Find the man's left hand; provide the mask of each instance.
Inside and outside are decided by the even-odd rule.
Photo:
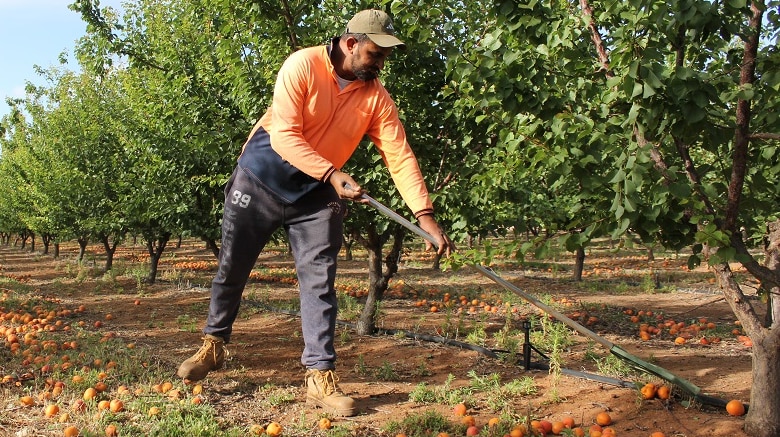
[[[443,230],[435,219],[432,214],[427,214],[419,217],[418,219],[420,228],[421,228],[433,237],[436,241],[436,245],[438,248],[437,253],[440,255],[445,254],[449,257],[456,249],[454,244]],[[430,241],[426,240],[426,251],[430,250],[434,246]]]

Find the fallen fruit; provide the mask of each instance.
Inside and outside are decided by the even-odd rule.
[[[44,415],[49,418],[53,417],[59,413],[60,409],[58,405],[54,404],[49,404],[51,405],[47,405],[44,409]]]
[[[111,412],[115,413],[120,412],[124,410],[124,404],[122,400],[118,399],[112,399],[109,404],[109,408]]]
[[[602,412],[597,414],[596,419],[596,423],[601,426],[606,426],[611,424],[612,422],[611,416],[606,412]]]
[[[88,387],[85,391],[83,395],[83,400],[86,401],[90,401],[94,399],[97,395],[97,393],[98,393],[96,389],[92,387]]]
[[[745,409],[744,405],[741,401],[737,400],[730,400],[726,406],[726,410],[730,415],[735,416],[741,416],[745,414]]]
[[[269,436],[272,437],[276,437],[282,434],[282,429],[281,425],[275,422],[271,422],[265,429],[265,433]]]
[[[105,432],[106,437],[117,437],[118,435],[118,431],[116,426],[112,424],[111,424],[106,427]]]
[[[648,400],[654,399],[656,396],[657,391],[657,387],[652,383],[647,383],[642,387],[640,391],[643,399]]]

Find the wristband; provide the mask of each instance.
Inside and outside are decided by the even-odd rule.
[[[420,211],[419,211],[414,214],[415,218],[418,219],[423,216],[428,215],[434,216],[434,211],[431,209],[425,209]]]

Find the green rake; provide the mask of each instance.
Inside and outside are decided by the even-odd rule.
[[[574,330],[600,344],[617,357],[628,363],[632,367],[640,371],[652,374],[678,387],[699,403],[724,408],[727,401],[701,393],[701,388],[663,368],[643,360],[585,327],[502,278],[490,269],[474,262],[470,265],[485,276],[504,288],[516,294],[525,300],[558,320]],[[437,245],[436,239],[421,228],[364,193],[362,196],[370,205],[394,221],[433,244]]]

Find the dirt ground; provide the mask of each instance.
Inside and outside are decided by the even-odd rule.
[[[336,342],[341,390],[358,400],[359,415],[333,422],[352,425],[355,435],[382,436],[384,424],[434,408],[451,417],[451,405],[420,405],[409,400],[409,394],[418,384],[441,385],[452,374],[455,386],[468,384],[470,370],[481,375],[499,373],[503,382],[531,375],[539,393],[519,399],[514,407],[519,415],[554,421],[566,415],[587,426],[599,411],[609,410],[619,436],[647,436],[654,431],[663,431],[668,436],[742,436],[743,419],[732,417],[719,408],[703,405],[685,406],[684,399],[642,401],[637,390],[563,374],[557,382],[546,370],[525,370],[522,365],[495,359],[475,351],[454,346],[387,335],[359,336],[341,324]],[[580,284],[570,281],[565,259],[559,269],[500,266],[495,271],[525,291],[569,302],[571,309],[602,308],[605,312],[588,328],[639,357],[648,360],[701,387],[704,393],[726,400],[749,400],[751,381],[751,351],[729,334],[716,344],[702,345],[695,341],[676,346],[670,337],[642,341],[629,323],[616,323],[627,309],[651,311],[679,321],[706,318],[729,332],[736,319],[703,268],[698,272],[683,272],[684,260],[673,257],[646,261],[640,256],[591,256],[585,262],[591,274]],[[265,305],[296,298],[295,284],[259,279],[249,284],[229,349],[231,354],[225,369],[213,373],[203,382],[209,403],[236,422],[257,423],[273,420],[283,424],[298,421],[303,413],[317,414],[304,404],[303,373],[299,360],[303,345],[298,316],[257,307],[256,302]],[[182,260],[213,262],[213,257],[197,242],[185,243],[180,249],[167,248],[156,285],[144,285],[128,274],[117,279],[121,293],[95,293],[89,279],[81,283],[79,292],[60,297],[66,303],[87,305],[86,318],[100,319],[106,312],[114,315],[106,328],[146,349],[174,373],[179,363],[199,348],[209,298],[208,285],[214,268],[193,280],[174,275]],[[5,245],[0,248],[1,275],[24,278],[46,293],[67,278],[65,266],[73,264],[74,247],[63,246],[60,260]],[[505,292],[489,280],[468,267],[454,272],[432,272],[425,261],[404,262],[395,278],[406,283],[400,288],[414,293],[433,288],[457,294],[461,291]],[[408,297],[385,300],[380,327],[436,335],[448,315],[443,312],[431,313],[427,306],[419,307]],[[562,354],[564,368],[596,373],[593,362],[586,359],[586,349],[603,356],[609,353],[580,334],[571,334],[576,343]],[[294,387],[298,402],[270,409],[258,409],[257,389],[267,384]],[[340,261],[339,282],[366,281],[366,261],[358,256],[354,261]],[[277,251],[262,254],[257,266],[273,269],[292,269],[289,258]],[[469,327],[481,319],[488,330],[503,327],[506,317],[500,313],[485,316],[464,315],[462,319]],[[626,292],[626,284],[635,285],[651,275],[669,292]],[[120,248],[115,266],[143,257],[143,246]],[[495,413],[471,399],[464,399],[480,425]],[[377,378],[377,370],[391,366],[395,378]],[[93,249],[96,270],[102,262],[99,247]]]

